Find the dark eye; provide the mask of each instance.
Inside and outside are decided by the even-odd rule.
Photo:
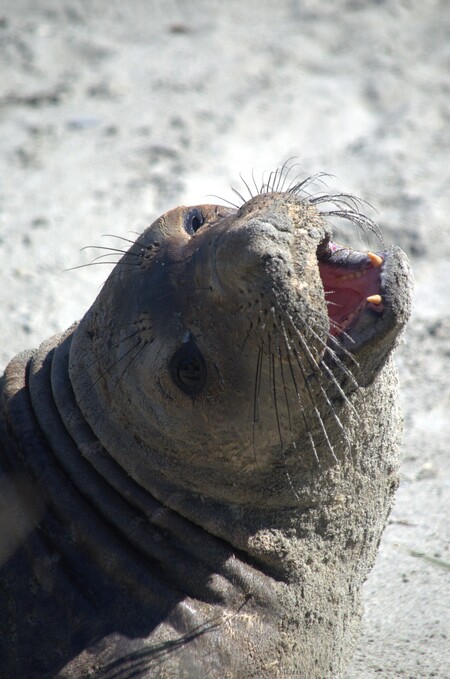
[[[196,344],[192,339],[187,342],[183,343],[171,359],[170,366],[172,378],[177,386],[186,393],[192,396],[197,395],[203,388],[205,384],[207,371],[204,359]]]
[[[192,235],[202,226],[204,222],[204,218],[202,212],[197,208],[193,208],[186,213],[184,222],[184,226],[185,230],[188,234]]]

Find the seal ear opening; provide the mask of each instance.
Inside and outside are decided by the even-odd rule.
[[[202,213],[200,209],[196,208],[193,208],[187,212],[184,219],[184,226],[185,230],[189,235],[193,235],[203,224],[205,220]]]
[[[170,362],[171,375],[174,382],[182,391],[191,396],[195,396],[201,392],[205,386],[207,373],[206,365],[202,355],[194,340],[191,339],[181,345],[172,358]]]

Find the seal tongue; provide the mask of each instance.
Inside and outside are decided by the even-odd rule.
[[[364,253],[344,248],[330,241],[318,248],[318,263],[330,320],[330,331],[332,335],[337,336],[351,325],[355,318],[368,306],[380,313],[384,310],[380,292],[380,271],[384,260],[381,256],[370,252]]]

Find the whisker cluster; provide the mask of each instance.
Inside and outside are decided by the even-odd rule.
[[[272,324],[270,330],[266,328],[267,322],[260,317],[257,326],[262,334],[256,356],[253,396],[253,447],[255,458],[257,449],[257,427],[260,417],[260,400],[262,396],[262,383],[269,389],[280,450],[285,470],[293,495],[299,499],[289,472],[286,454],[289,449],[297,451],[297,442],[295,434],[295,417],[300,416],[312,452],[317,465],[322,465],[318,451],[323,448],[322,442],[317,439],[318,435],[323,440],[333,460],[338,463],[338,457],[326,425],[327,413],[334,420],[347,450],[351,447],[344,423],[338,413],[339,409],[330,395],[330,384],[332,384],[341,400],[346,402],[352,411],[355,409],[342,387],[339,377],[335,374],[335,370],[347,378],[357,389],[357,382],[353,374],[339,354],[320,336],[323,329],[303,320],[303,328],[299,328],[289,314],[284,311],[284,319],[279,318],[273,306],[271,310]],[[323,350],[316,356],[310,346],[311,336]],[[262,378],[265,360],[268,384]],[[330,367],[328,359],[332,360],[334,370]],[[328,331],[328,338],[337,341]],[[284,439],[287,433],[290,440]],[[294,394],[295,402],[291,401]],[[325,405],[319,407],[319,402]],[[322,411],[325,406],[327,412]]]
[[[253,169],[252,174],[253,188],[244,178],[241,174],[239,175],[251,199],[258,195],[273,193],[287,193],[296,198],[300,198],[318,208],[323,218],[338,218],[352,223],[358,227],[364,235],[367,231],[371,232],[383,243],[382,233],[378,225],[360,210],[365,206],[375,210],[370,203],[350,193],[334,193],[320,192],[312,193],[308,191],[309,187],[320,184],[326,187],[326,179],[333,178],[331,174],[323,172],[318,172],[299,180],[298,174],[291,176],[292,171],[300,164],[291,162],[295,158],[290,158],[278,169],[271,171],[267,180],[263,176],[260,186],[256,181]],[[246,200],[238,190],[231,188],[244,204]],[[333,206],[333,209],[325,209],[327,205]],[[238,209],[239,205],[229,203]],[[324,209],[317,206],[324,205]]]

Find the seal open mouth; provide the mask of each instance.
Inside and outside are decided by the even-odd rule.
[[[364,311],[374,312],[380,315],[384,310],[380,277],[385,259],[381,255],[370,252],[365,253],[338,245],[328,237],[318,246],[317,253],[318,263],[330,320],[330,334],[336,337],[349,329]]]

